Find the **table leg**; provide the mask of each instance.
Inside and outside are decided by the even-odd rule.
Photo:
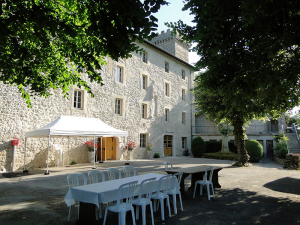
[[[88,203],[80,202],[79,215],[79,219],[76,223],[76,225],[83,224],[95,224],[96,220],[95,214],[96,206],[94,204]]]
[[[214,188],[221,188],[221,185],[219,184],[218,177],[218,172],[222,169],[217,169],[215,170],[214,170],[213,174],[212,181]]]

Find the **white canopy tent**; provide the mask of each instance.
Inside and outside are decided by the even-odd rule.
[[[26,138],[31,137],[48,137],[48,143],[47,166],[47,173],[44,174],[49,174],[48,169],[49,159],[50,137],[58,137],[63,136],[68,137],[72,136],[73,137],[93,137],[95,142],[95,137],[101,137],[128,136],[128,132],[117,129],[110,126],[106,124],[97,118],[76,117],[68,116],[62,116],[61,114],[58,118],[47,125],[41,128],[31,131],[25,133],[25,140],[24,163],[24,172],[25,170],[25,165],[26,143]],[[95,145],[94,147],[94,155],[95,153]],[[95,168],[95,161],[94,166]]]

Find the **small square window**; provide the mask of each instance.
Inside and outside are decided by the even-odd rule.
[[[186,113],[184,112],[182,112],[182,124],[186,124]]]
[[[185,72],[186,71],[182,70],[182,79],[185,80]]]
[[[121,82],[119,83],[123,83],[123,68],[122,67],[118,67],[117,65],[116,72],[116,81]]]
[[[165,72],[169,72],[169,63],[165,62]]]
[[[122,99],[116,99],[115,102],[115,114],[121,116],[122,114]]]
[[[140,147],[146,147],[147,141],[147,134],[140,134]]]
[[[168,122],[169,122],[169,109],[165,109],[165,121]]]
[[[185,101],[185,89],[182,89],[182,100]]]
[[[170,89],[169,91],[170,88],[169,83],[165,83],[165,94],[166,96],[170,96]]]
[[[77,109],[82,109],[83,101],[83,91],[75,90],[74,93],[74,108]]]
[[[148,82],[148,77],[145,75],[143,75],[142,78],[142,89],[147,90]]]
[[[142,104],[142,117],[143,119],[147,119],[147,105],[146,104]]]
[[[147,63],[147,54],[148,53],[144,52],[142,54],[142,61],[145,63]]]

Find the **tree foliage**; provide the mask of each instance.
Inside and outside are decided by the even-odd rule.
[[[245,132],[242,126],[253,119],[263,117],[267,114],[276,118],[283,112],[299,104],[299,72],[300,16],[300,2],[296,0],[285,1],[277,0],[250,0],[242,1],[218,0],[214,1],[206,0],[186,0],[184,9],[190,9],[194,17],[195,26],[187,26],[182,21],[168,24],[182,34],[184,40],[198,43],[194,49],[202,58],[195,64],[200,68],[207,70],[196,78],[195,92],[195,103],[198,109],[212,119],[231,123],[234,127],[233,132],[239,155],[239,161],[244,164],[248,161],[248,156],[245,146]]]
[[[161,5],[168,4],[163,0],[146,0],[142,3],[138,0],[96,0],[92,1],[80,0],[3,0],[0,11],[0,29],[1,33],[0,40],[0,80],[6,84],[17,85],[23,97],[27,99],[27,103],[30,107],[30,95],[38,95],[48,97],[51,89],[61,88],[64,94],[67,95],[68,87],[73,84],[84,87],[92,94],[86,81],[82,80],[80,73],[86,67],[89,79],[102,85],[102,79],[100,73],[101,66],[105,64],[105,57],[111,57],[114,61],[121,57],[130,57],[131,52],[141,50],[134,42],[154,37],[157,24],[157,19],[151,14],[158,11]]]

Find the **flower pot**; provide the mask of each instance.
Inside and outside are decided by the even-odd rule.
[[[87,158],[87,162],[90,163],[94,161],[94,151],[88,151]]]
[[[148,151],[147,149],[147,158],[150,159],[151,159],[151,151]]]

